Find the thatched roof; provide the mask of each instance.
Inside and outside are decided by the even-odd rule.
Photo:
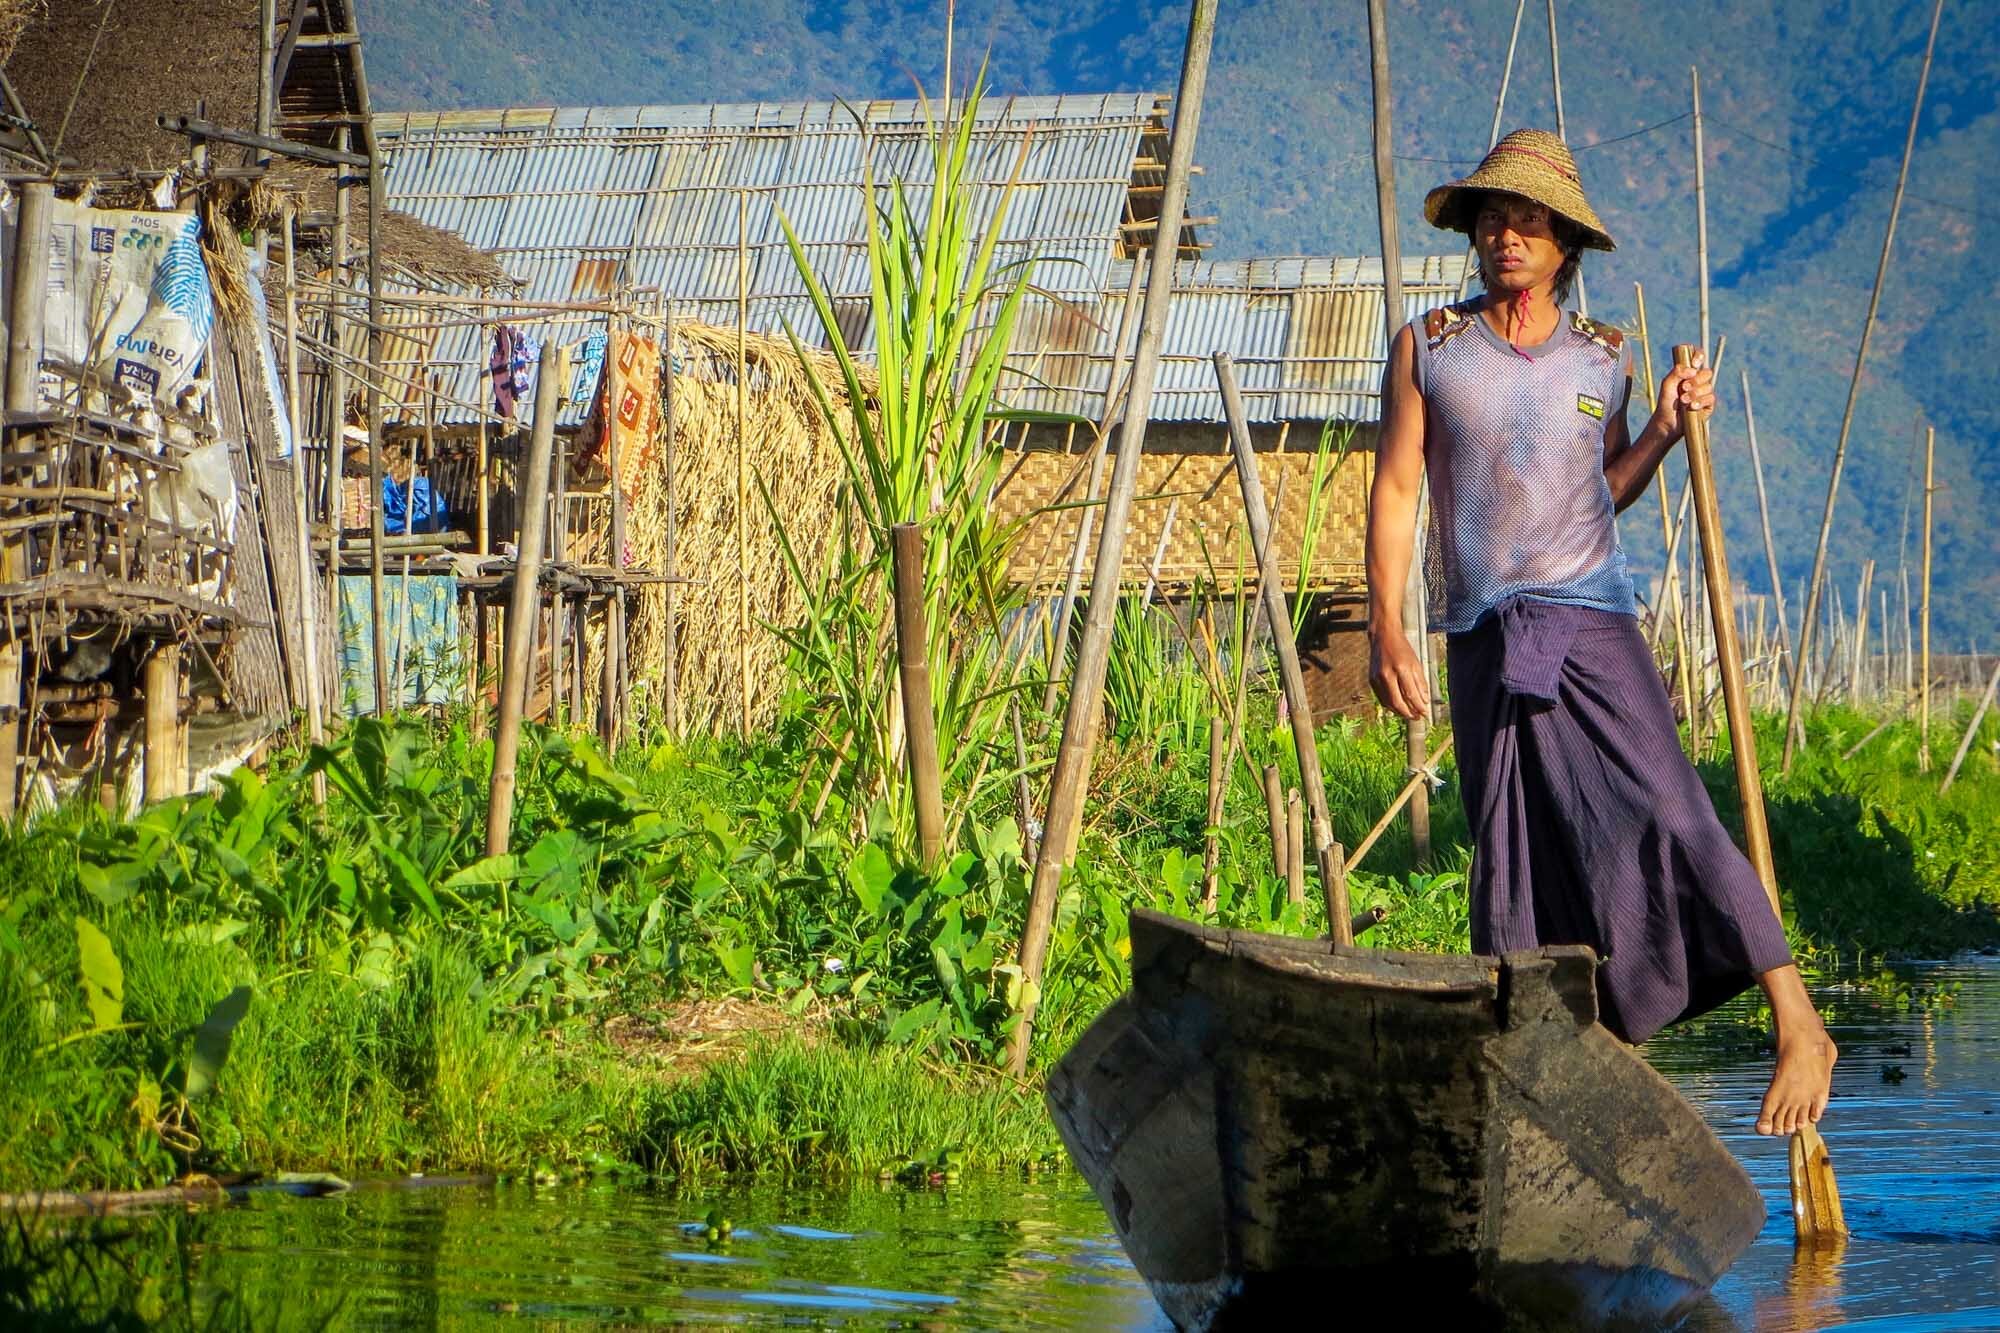
[[[381,237],[387,262],[446,286],[513,289],[521,285],[493,256],[471,246],[455,233],[426,223],[406,213],[391,209],[384,212]],[[336,205],[333,174],[299,162],[276,163],[266,179],[273,186],[297,196],[301,214],[330,214]],[[365,235],[368,215],[366,190],[350,190],[350,226],[357,245]]]
[[[21,33],[42,6],[36,0],[0,0],[0,66],[5,66]]]
[[[4,36],[7,9],[26,10],[26,21],[5,66],[8,77],[51,148],[88,169],[169,169],[187,158],[187,140],[157,128],[157,115],[190,114],[204,101],[208,120],[251,128],[256,120],[259,5],[255,0],[56,0],[48,4],[0,0],[0,36]]]

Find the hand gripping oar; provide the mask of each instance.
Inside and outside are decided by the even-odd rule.
[[[1745,851],[1760,878],[1774,913],[1782,918],[1745,679],[1736,633],[1736,619],[1707,431],[1707,412],[1681,409],[1700,543],[1745,836]],[[1790,1153],[1792,1198],[1797,1237],[1802,1243],[1847,1235],[1829,1156],[1819,1133],[1809,1124],[1793,1135]],[[1691,367],[1694,348],[1683,345],[1674,347],[1676,368]]]

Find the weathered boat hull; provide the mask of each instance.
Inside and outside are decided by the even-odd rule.
[[[1495,959],[1390,953],[1201,927],[1148,912],[1132,915],[1133,989],[1100,1017],[1051,1073],[1047,1100],[1073,1159],[1099,1196],[1134,1264],[1181,1329],[1263,1326],[1372,1291],[1393,1294],[1398,1312],[1470,1328],[1592,1328],[1673,1320],[1693,1306],[1758,1233],[1766,1211],[1747,1175],[1678,1092],[1595,1021],[1594,956],[1587,948],[1554,948]]]

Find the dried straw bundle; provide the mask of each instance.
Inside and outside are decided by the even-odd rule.
[[[754,334],[745,336],[746,381],[744,436],[752,479],[747,508],[747,568],[751,614],[748,680],[743,679],[739,654],[734,329],[689,322],[674,326],[673,405],[677,502],[676,573],[697,581],[676,590],[681,724],[688,731],[724,729],[738,716],[740,691],[748,689],[752,718],[761,725],[772,721],[781,692],[785,645],[766,625],[792,627],[804,616],[804,601],[788,570],[780,536],[757,486],[767,491],[803,568],[824,569],[829,543],[838,535],[844,471],[837,443],[818,409],[798,354],[787,340]],[[666,647],[665,590],[654,584],[641,590],[628,631],[627,656],[635,694],[657,710]],[[632,560],[640,569],[666,570],[666,450],[663,438],[627,517]],[[830,354],[809,350],[830,393],[843,382]],[[593,700],[601,674],[601,631],[592,631],[590,681]],[[835,397],[835,412],[845,411],[845,398]]]

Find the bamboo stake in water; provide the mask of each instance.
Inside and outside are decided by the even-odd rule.
[[[1996,661],[1994,671],[1989,677],[1979,702],[1968,725],[1939,789],[1941,795],[1948,791],[1953,783],[1979,729],[1995,698],[1996,688],[2000,688],[2000,661]]]
[[[944,816],[928,654],[928,636],[924,589],[925,540],[918,524],[906,523],[891,526],[892,573],[899,676],[916,822],[923,864],[927,870],[938,865],[944,846]]]
[[[1920,731],[1919,770],[1927,773],[1932,765],[1928,737],[1931,715],[1931,633],[1932,535],[1935,430],[1927,426],[1925,447],[1922,550],[1921,559],[1920,660],[1918,675],[1920,694]]]
[[[544,531],[556,408],[555,361],[556,349],[552,341],[544,341],[536,380],[534,417],[523,484],[518,491],[520,516],[519,542],[507,620],[488,814],[487,855],[501,855],[509,848],[521,724],[532,676]]]
[[[1258,562],[1265,609],[1277,653],[1301,779],[1309,805],[1316,858],[1328,907],[1330,931],[1336,946],[1352,944],[1344,852],[1334,838],[1318,751],[1313,715],[1300,666],[1292,623],[1278,569],[1276,537],[1272,530],[1242,400],[1228,352],[1218,352],[1213,355],[1254,552]]]
[[[1707,412],[1680,411],[1687,445],[1689,466],[1696,497],[1696,514],[1723,694],[1743,822],[1747,856],[1763,884],[1775,914],[1782,918],[1747,693],[1736,639],[1729,573],[1718,497],[1714,480],[1707,428]],[[1692,349],[1682,346],[1675,349],[1676,366],[1686,368],[1692,365]]]
[[[1007,1065],[1017,1076],[1025,1071],[1056,899],[1072,836],[1079,825],[1092,755],[1124,549],[1175,273],[1178,230],[1185,206],[1216,15],[1216,0],[1193,0],[1176,103],[1157,239],[1149,254],[1150,267],[1140,343],[1134,359],[1119,452],[1108,493],[1086,617],[1046,809],[1044,837],[1035,868],[1021,945],[1021,1014],[1008,1043]]]
[[[1902,161],[1868,309],[1863,325],[1848,396],[1837,438],[1800,633],[1800,657],[1804,657],[1809,648],[1824,577],[1829,538],[1847,442],[1852,425],[1865,362],[1882,293],[1917,132],[1944,0],[1936,0],[1905,144]],[[1803,698],[1800,678],[1793,679],[1781,768],[1789,773],[1796,749]]]

